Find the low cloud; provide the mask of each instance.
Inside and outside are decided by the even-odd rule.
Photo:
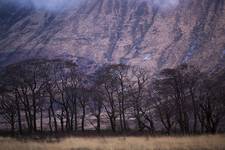
[[[9,5],[24,6],[32,6],[36,9],[44,9],[52,11],[56,11],[67,8],[71,7],[75,7],[79,5],[82,2],[86,0],[0,0],[0,5]]]
[[[30,0],[31,2],[35,7],[35,8],[40,9],[56,10],[70,7],[74,7],[78,5],[80,5],[78,4],[82,1],[80,0]]]
[[[52,11],[57,11],[65,9],[65,8],[76,7],[80,5],[80,3],[87,1],[85,0],[0,0],[0,5],[3,4],[10,4],[8,3],[14,4],[19,6],[20,5],[25,5],[23,6],[30,5],[28,6],[32,5],[34,8],[39,9],[44,9]],[[174,8],[179,4],[179,0],[136,0],[139,1],[149,1],[150,3],[159,7],[162,9],[165,9]]]
[[[177,6],[178,6],[179,2],[179,0],[153,0],[153,3],[163,9],[173,8]]]

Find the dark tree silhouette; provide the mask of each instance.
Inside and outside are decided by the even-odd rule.
[[[32,59],[7,66],[0,71],[0,111],[1,127],[10,127],[9,131],[13,134],[17,133],[21,134],[26,133],[33,134],[39,132],[43,134],[44,132],[59,133],[66,132],[68,133],[82,131],[92,128],[99,132],[106,129],[109,123],[112,132],[128,132],[131,130],[137,130],[141,132],[149,131],[149,133],[159,132],[188,134],[193,133],[216,133],[224,130],[223,125],[225,121],[225,92],[224,71],[209,74],[202,72],[196,67],[186,64],[181,65],[174,68],[169,68],[163,69],[160,73],[153,75],[145,69],[135,66],[130,66],[122,64],[117,64],[105,65],[98,68],[95,73],[84,73],[77,65],[70,61],[58,60]]]

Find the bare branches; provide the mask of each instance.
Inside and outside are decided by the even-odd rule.
[[[74,132],[95,129],[98,133],[102,130],[108,130],[108,125],[113,132],[128,132],[129,130],[142,131],[147,131],[150,133],[158,132],[191,134],[192,133],[215,133],[224,129],[221,124],[224,123],[225,115],[225,85],[222,81],[222,76],[210,76],[196,68],[192,66],[185,64],[172,69],[165,69],[153,78],[148,70],[142,68],[120,64],[110,65],[106,65],[102,67],[93,74],[89,75],[85,74],[78,69],[77,65],[69,61],[57,60],[48,60],[39,59],[35,60],[31,60],[8,66],[0,72],[0,108],[1,112],[0,117],[6,123],[10,126],[12,133],[18,132],[21,134],[26,131],[30,133],[49,131],[52,132]]]

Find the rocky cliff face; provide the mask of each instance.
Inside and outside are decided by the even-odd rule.
[[[46,57],[51,58],[58,57],[68,59],[74,59],[78,60],[84,58],[89,61],[84,62],[91,63],[95,62],[99,64],[106,63],[124,63],[143,66],[155,71],[165,67],[172,67],[178,64],[186,62],[192,63],[204,70],[214,70],[212,69],[223,67],[225,63],[225,0],[179,0],[179,4],[175,5],[166,6],[166,0],[88,0],[78,7],[72,7],[59,12],[55,12],[24,6],[19,7],[8,5],[8,8],[2,7],[0,11],[0,64],[6,64],[32,57]]]

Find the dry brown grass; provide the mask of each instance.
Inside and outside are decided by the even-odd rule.
[[[14,139],[8,138],[0,138],[0,150],[225,150],[225,135],[206,135],[208,136],[203,136],[169,137],[117,137],[99,138],[101,137],[95,138],[65,138],[60,141],[56,142],[48,142],[48,140],[40,142],[36,141],[19,141]]]

